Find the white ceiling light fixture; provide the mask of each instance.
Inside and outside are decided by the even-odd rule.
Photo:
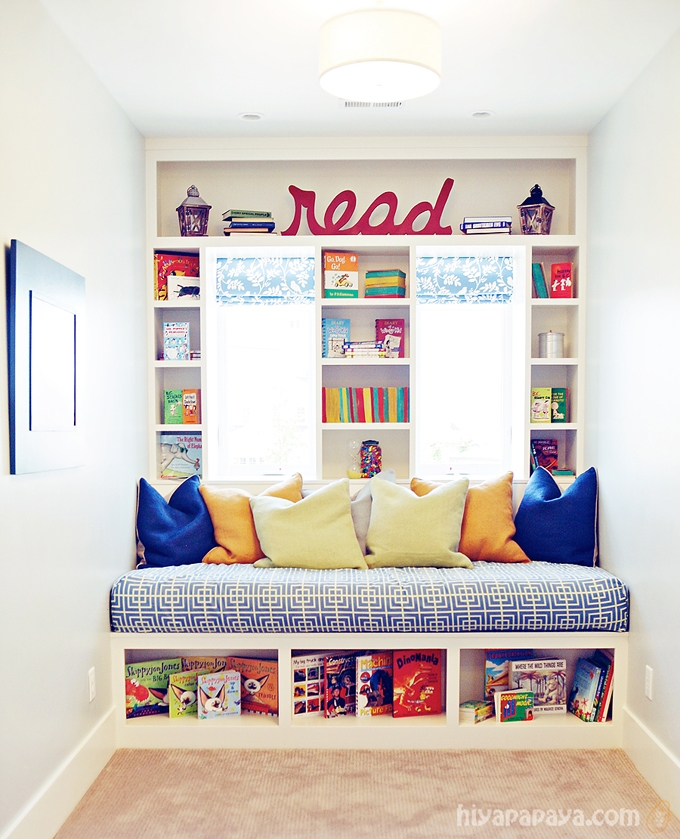
[[[439,25],[428,17],[409,11],[379,8],[352,12],[331,19],[321,26],[319,55],[320,85],[326,92],[343,99],[368,102],[402,101],[423,96],[435,90],[440,83],[441,67],[441,37]]]

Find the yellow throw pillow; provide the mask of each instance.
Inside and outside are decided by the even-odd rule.
[[[276,567],[297,567],[313,569],[351,568],[366,569],[366,564],[356,536],[350,510],[349,480],[343,479],[324,486],[297,503],[293,503],[281,498],[257,496],[250,499],[257,534],[264,552]]]
[[[220,488],[201,484],[200,491],[208,509],[214,530],[215,541],[219,544],[203,557],[203,562],[213,564],[251,564],[264,556],[257,535],[250,505],[251,494],[241,489],[224,487]],[[260,495],[285,499],[294,503],[302,500],[302,476],[297,473],[289,478],[263,491]]]
[[[462,479],[436,488],[421,497],[404,487],[385,481],[374,482],[371,489],[372,499],[371,518],[367,535],[367,549],[366,561],[369,567],[408,566],[459,567],[473,568],[470,560],[458,550],[462,518],[468,486],[468,479]]]
[[[459,547],[459,551],[473,560],[503,562],[530,562],[529,558],[514,540],[515,528],[513,516],[512,489],[513,472],[509,472],[497,478],[488,480],[468,490],[463,517]],[[413,492],[418,496],[423,497],[440,485],[436,483],[413,477],[410,485]]]

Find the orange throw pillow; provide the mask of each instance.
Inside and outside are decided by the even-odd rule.
[[[214,530],[215,541],[219,544],[204,556],[203,562],[213,564],[251,564],[264,557],[256,531],[249,500],[252,495],[243,489],[223,487],[217,488],[201,484],[200,491],[208,509]],[[279,497],[296,503],[302,499],[302,476],[297,473],[290,478],[263,491],[260,495]]]
[[[513,472],[509,472],[498,478],[488,480],[477,486],[470,486],[467,494],[461,529],[461,535],[458,550],[472,560],[503,562],[529,562],[529,559],[513,538],[516,531],[513,518],[512,489]],[[425,495],[441,484],[416,478],[412,478],[410,485],[411,490],[418,496]]]

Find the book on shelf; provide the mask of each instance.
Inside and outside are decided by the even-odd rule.
[[[245,712],[276,716],[278,715],[278,662],[274,660],[247,657],[227,656],[227,668],[238,671],[241,678],[241,711]]]
[[[191,388],[182,390],[182,424],[196,424],[200,423],[200,389]]]
[[[198,708],[197,691],[198,677],[207,671],[182,671],[182,672],[170,674],[168,695],[169,703],[169,715],[170,719],[190,716],[197,716]]]
[[[384,278],[397,278],[405,282],[406,277],[406,273],[400,269],[392,268],[394,269],[387,269],[371,271],[367,271],[365,274],[366,281]]]
[[[549,297],[548,287],[545,276],[544,268],[542,263],[532,263],[532,280],[535,297],[538,298],[545,299]]]
[[[596,720],[596,711],[598,690],[604,669],[601,665],[597,664],[589,658],[583,657],[578,659],[575,670],[568,702],[568,710],[584,721],[589,722]]]
[[[460,230],[465,234],[505,233],[510,235],[512,226],[512,217],[493,216],[491,217],[464,217],[463,221],[460,225]]]
[[[512,216],[502,215],[492,215],[494,216],[474,217],[463,217],[463,224],[475,224],[498,223],[504,223],[508,224],[512,223]]]
[[[568,396],[569,392],[567,388],[561,387],[553,387],[551,390],[551,423],[555,424],[568,422]]]
[[[167,251],[156,251],[154,255],[154,300],[163,301],[170,299],[168,285],[169,277],[182,278],[182,282],[186,281],[186,286],[196,286],[189,278],[199,278],[199,254],[189,254],[181,252]]]
[[[604,672],[600,679],[600,683],[598,687],[598,696],[596,716],[596,721],[602,722],[607,720],[613,692],[614,657],[608,650],[596,650],[590,657],[594,662],[604,668]]]
[[[293,715],[323,716],[324,712],[325,677],[324,660],[328,653],[324,652],[318,652],[291,657],[293,685]]]
[[[156,714],[165,714],[169,712],[168,697],[168,688],[170,675],[181,672],[181,658],[168,658],[128,664],[125,665],[126,719]]]
[[[182,424],[182,389],[171,389],[164,391],[164,405],[163,420],[164,424]]]
[[[574,470],[565,468],[563,469],[561,468],[551,469],[551,474],[556,477],[574,476],[575,474]]]
[[[210,719],[228,716],[240,715],[242,707],[240,674],[236,671],[230,669],[208,674],[197,675],[197,715],[199,719]]]
[[[356,716],[392,715],[393,707],[393,667],[392,663],[393,655],[391,651],[367,653],[356,657]]]
[[[327,358],[343,358],[345,354],[343,344],[350,339],[350,319],[338,318],[322,318],[322,357]]]
[[[273,215],[271,211],[235,209],[229,209],[223,213],[222,217],[224,221],[247,219],[271,219]]]
[[[554,473],[558,466],[558,441],[555,439],[532,439],[530,447],[531,449],[531,463],[532,471],[539,467],[543,467],[549,472]]]
[[[495,712],[496,719],[499,723],[532,721],[534,718],[534,695],[532,691],[528,691],[516,689],[502,690],[494,694]]]
[[[200,299],[200,283],[198,278],[190,278],[179,275],[170,274],[167,278],[167,292],[169,301],[186,300],[192,299],[196,300]]]
[[[476,724],[481,722],[494,716],[495,712],[495,705],[494,700],[469,700],[459,705],[459,723],[464,724]]]
[[[366,287],[364,294],[365,298],[405,298],[405,286],[376,286],[374,287]]]
[[[558,299],[573,297],[573,263],[569,262],[563,262],[561,263],[553,263],[551,266],[550,291],[550,297]]]
[[[345,653],[326,656],[324,660],[325,682],[325,700],[324,717],[329,718],[355,715],[356,705],[356,653]]]
[[[254,230],[272,232],[275,228],[275,223],[273,219],[258,219],[254,220],[250,219],[232,219],[226,224],[224,229],[233,231],[240,230]]]
[[[405,320],[402,318],[382,318],[375,320],[376,336],[376,341],[381,342],[385,352],[385,357],[390,358],[404,358],[404,338]]]
[[[358,262],[358,254],[347,252],[323,251],[324,297],[329,298],[358,298],[359,283]]]
[[[531,391],[531,424],[550,423],[551,419],[552,387],[534,387]]]
[[[190,361],[190,326],[189,322],[163,322],[163,359],[169,361]]]
[[[510,662],[510,688],[531,691],[534,695],[534,715],[566,713],[567,692],[566,675],[566,660],[558,658],[550,659],[529,659]]]
[[[264,226],[259,226],[250,228],[234,227],[225,227],[223,231],[225,236],[237,235],[241,236],[256,235],[277,235],[275,230]]]
[[[442,714],[442,653],[440,649],[393,650],[393,717],[428,716]]]
[[[177,433],[173,432],[160,432],[159,471],[159,477],[163,479],[178,478],[187,478],[195,475],[202,476],[202,432]]]
[[[381,387],[365,388],[339,387],[339,388],[322,388],[322,423],[380,423],[389,422],[394,423],[409,422],[409,387]]]
[[[182,662],[182,671],[199,670],[208,673],[212,673],[227,669],[227,660],[226,656],[207,656],[200,655],[196,656],[183,656],[181,660]]]
[[[363,357],[369,357],[382,358],[386,357],[386,352],[381,341],[345,341],[343,345],[343,354],[346,358]]]
[[[509,663],[514,660],[524,660],[533,657],[533,650],[529,649],[486,649],[485,657],[484,696],[490,700],[497,691],[509,689]]]

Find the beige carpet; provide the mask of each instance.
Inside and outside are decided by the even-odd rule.
[[[661,836],[665,839],[680,839],[680,822],[670,814],[621,750],[529,751],[467,751],[189,750],[122,750],[116,753],[57,835],[56,839],[265,839],[368,839],[426,837],[433,839],[461,836],[534,838],[543,837],[601,837],[607,839]]]

